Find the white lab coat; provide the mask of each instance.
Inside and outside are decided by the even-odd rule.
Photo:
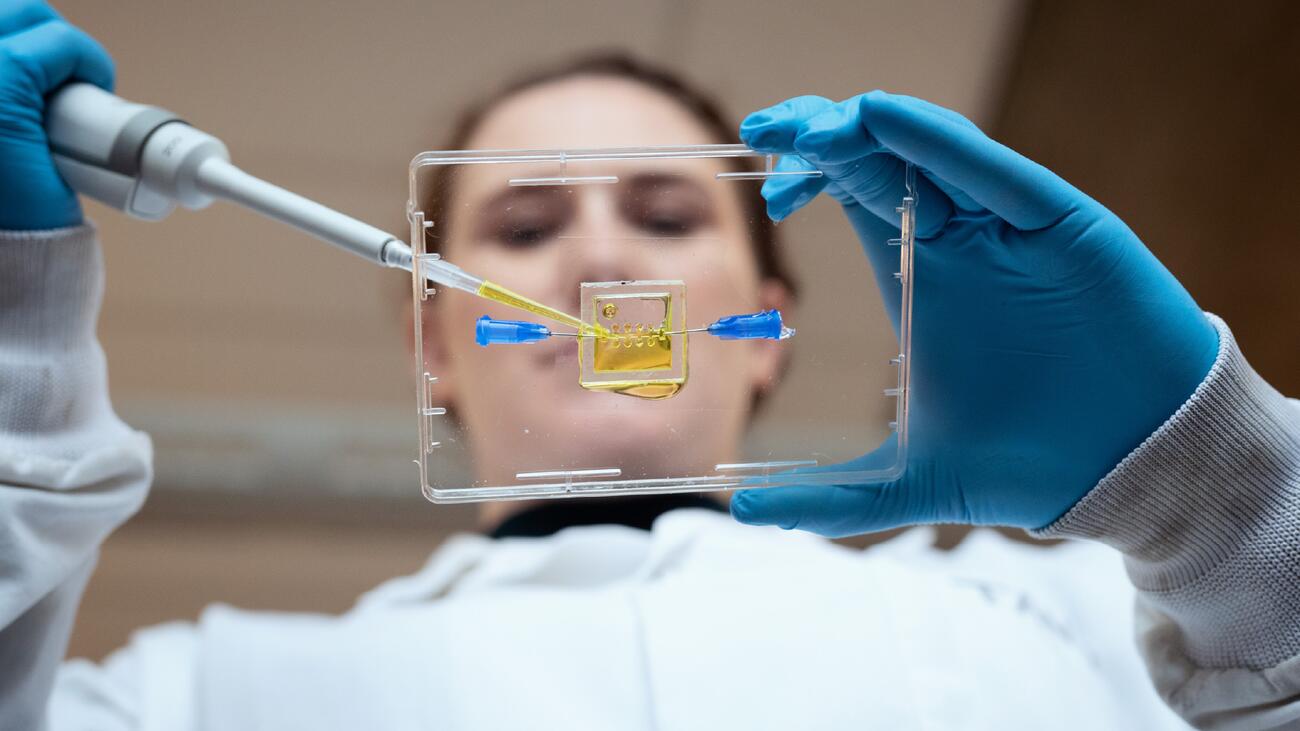
[[[977,532],[950,554],[930,548],[931,531],[917,530],[867,551],[850,550],[811,536],[736,525],[728,516],[701,510],[677,510],[661,516],[650,533],[620,526],[574,527],[546,539],[495,539],[466,535],[453,538],[415,575],[393,580],[364,595],[353,610],[339,617],[242,611],[221,605],[208,609],[196,625],[174,624],[144,630],[101,667],[82,661],[66,664],[57,681],[51,707],[52,729],[362,729],[848,729],[1187,729],[1152,690],[1131,638],[1131,590],[1117,553],[1093,544],[1044,548],[1015,544],[991,532]],[[132,719],[119,725],[106,708],[126,709]]]

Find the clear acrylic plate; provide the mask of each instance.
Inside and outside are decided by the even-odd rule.
[[[420,477],[424,495],[435,502],[665,493],[800,484],[868,484],[901,475],[906,450],[915,202],[912,168],[899,203],[900,228],[891,239],[862,244],[835,203],[823,195],[775,227],[766,218],[759,188],[772,176],[816,176],[817,172],[783,172],[772,158],[740,144],[591,150],[471,150],[420,153],[411,163],[408,211],[416,260],[413,281]],[[581,328],[428,281],[421,269],[442,257],[490,283],[579,319]],[[551,333],[533,342],[478,344],[483,317]],[[760,314],[764,338],[724,339],[706,328],[730,316]],[[785,262],[799,286],[793,298],[772,277],[774,256]],[[794,335],[777,340],[772,308]],[[774,231],[775,246],[761,254],[754,241]],[[869,258],[861,247],[891,247]],[[854,460],[874,451],[869,467]]]

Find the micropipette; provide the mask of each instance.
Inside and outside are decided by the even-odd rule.
[[[86,83],[73,83],[52,94],[47,107],[46,128],[56,166],[69,185],[79,192],[145,221],[163,219],[179,204],[192,210],[203,209],[219,198],[234,202],[381,265],[411,271],[415,262],[411,247],[390,234],[251,175],[232,165],[227,148],[220,140],[193,127],[165,109],[133,103]],[[605,329],[532,300],[469,273],[442,259],[430,259],[421,262],[421,273],[434,283],[457,289],[561,322],[585,333],[601,334]]]

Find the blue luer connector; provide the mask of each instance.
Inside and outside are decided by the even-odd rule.
[[[794,330],[783,326],[780,312],[774,309],[758,313],[723,317],[708,327],[706,331],[721,339],[758,339],[762,338],[778,340],[787,338],[794,334]]]
[[[497,343],[513,344],[518,343],[529,343],[548,338],[551,334],[550,330],[543,325],[523,321],[495,320],[486,315],[479,318],[476,323],[475,334],[475,341],[481,346]]]

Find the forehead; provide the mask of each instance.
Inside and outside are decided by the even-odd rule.
[[[469,140],[467,147],[481,149],[519,148],[523,149],[588,148],[706,144],[732,141],[718,139],[680,103],[664,93],[632,80],[601,76],[578,76],[533,87],[508,97],[489,112]]]

